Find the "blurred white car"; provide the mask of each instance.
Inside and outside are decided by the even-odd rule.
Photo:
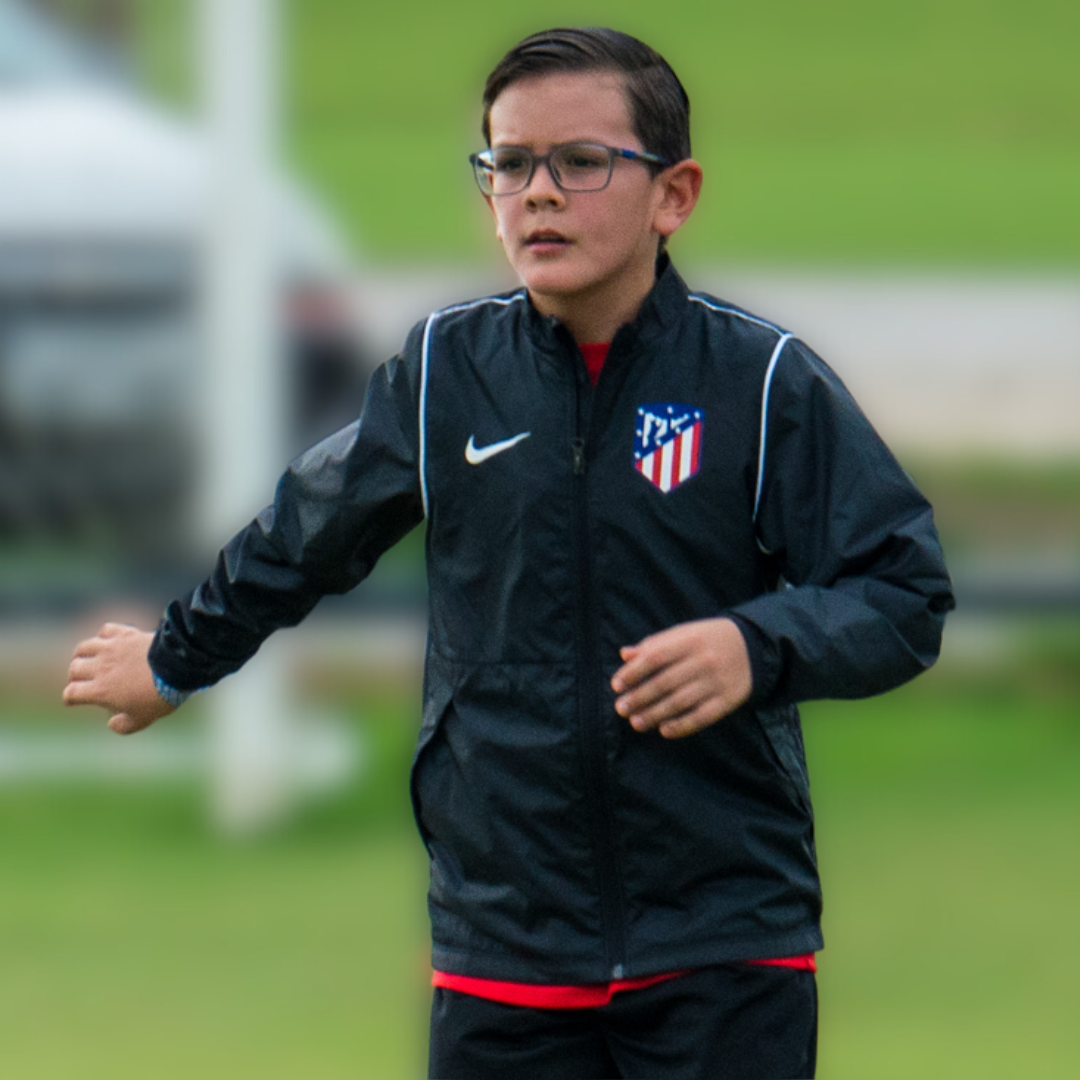
[[[190,123],[145,100],[103,56],[16,0],[0,0],[0,545],[122,543],[139,559],[171,555],[183,548],[195,467],[195,366],[199,357],[196,298],[198,255],[207,191],[207,157],[201,133]],[[367,374],[348,298],[349,260],[324,214],[309,195],[283,178],[276,186],[280,271],[292,414],[291,448],[298,450],[357,415]]]

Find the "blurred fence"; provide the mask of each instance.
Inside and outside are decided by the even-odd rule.
[[[0,317],[0,619],[69,615],[116,597],[156,607],[201,577],[208,553],[197,549],[183,527],[195,492],[191,448],[196,436],[194,395],[183,389],[190,374],[174,356],[149,349],[145,366],[137,362],[147,320],[106,328],[125,348],[104,349],[95,334],[80,334],[46,306],[34,307],[37,328],[64,344],[28,358],[10,300]],[[1075,403],[1080,400],[1080,281],[1069,278],[949,278],[912,275],[768,275],[690,269],[690,281],[792,328],[839,372],[902,461],[924,462],[931,470],[982,456],[1031,469],[1080,461],[1080,426],[1075,421]],[[1010,524],[1007,543],[975,513],[963,525],[948,552],[962,606],[983,610],[1068,609],[1080,605],[1080,525],[1067,515],[1051,530],[1020,506],[994,512]],[[362,327],[368,356],[387,356],[397,349],[411,324],[437,306],[514,284],[494,268],[418,268],[361,272],[343,294],[348,311],[337,323]],[[352,596],[328,603],[329,610],[344,615],[423,609],[422,550],[416,541],[386,560],[390,567]],[[358,410],[367,369],[349,355],[347,341],[327,338],[328,371],[310,437],[345,421]],[[309,349],[302,364],[317,378],[318,349]],[[938,520],[949,526],[951,493],[944,494]],[[118,356],[144,381],[117,376]]]
[[[889,443],[902,452],[962,455],[1080,457],[1080,425],[1076,420],[1076,403],[1080,401],[1080,276],[1019,273],[958,274],[858,270],[791,273],[679,264],[690,286],[744,307],[793,331],[813,348],[840,374]],[[356,279],[356,301],[371,342],[381,356],[396,351],[410,325],[438,306],[517,284],[502,268],[416,266],[401,268],[374,267]]]

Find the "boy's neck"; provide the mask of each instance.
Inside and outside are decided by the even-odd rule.
[[[529,293],[533,305],[541,314],[557,318],[568,330],[577,343],[611,342],[620,327],[634,320],[655,282],[655,266],[649,263],[635,278],[628,289],[626,279],[621,280],[616,295],[611,295],[615,290],[601,287],[593,291],[569,295]]]

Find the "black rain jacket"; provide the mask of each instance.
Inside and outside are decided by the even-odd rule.
[[[724,961],[797,955],[820,948],[820,891],[797,701],[872,695],[904,682],[934,663],[952,596],[930,509],[832,371],[800,341],[761,319],[688,289],[666,259],[637,319],[617,332],[595,390],[570,334],[518,292],[445,309],[414,328],[403,351],[374,375],[360,419],[295,460],[279,483],[274,503],[225,547],[210,580],[167,610],[149,655],[154,672],[179,690],[206,686],[239,667],[274,629],[300,621],[323,595],[355,587],[389,546],[426,517],[430,612],[423,715],[411,781],[416,817],[432,863],[429,902],[437,970],[480,977],[566,984],[639,976]],[[746,638],[755,682],[751,700],[732,715],[688,739],[637,734],[614,711],[610,681],[622,647],[679,622],[733,616]],[[666,420],[684,436],[664,474],[644,459],[660,444]]]

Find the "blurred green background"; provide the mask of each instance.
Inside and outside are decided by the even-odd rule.
[[[485,77],[508,46],[535,30],[558,25],[613,25],[645,39],[671,62],[691,97],[695,154],[706,168],[706,193],[676,249],[695,259],[814,265],[855,260],[862,264],[1077,266],[1080,261],[1080,139],[1080,78],[1077,74],[1080,6],[1058,0],[912,0],[903,4],[870,4],[849,0],[730,2],[723,0],[596,0],[586,3],[550,0],[540,15],[514,4],[418,1],[366,6],[337,0],[293,0],[282,7],[286,89],[283,102],[291,158],[328,198],[364,254],[376,260],[477,258],[494,249],[465,158],[480,145],[478,104]],[[187,44],[188,0],[147,0],[143,62],[156,85],[175,99],[192,101],[196,81]]]
[[[364,779],[343,794],[308,806],[283,831],[246,842],[224,840],[208,828],[203,792],[184,782],[83,787],[6,783],[0,790],[0,824],[5,840],[5,886],[0,897],[0,1010],[6,1021],[0,1060],[5,1075],[40,1078],[271,1078],[406,1077],[423,1075],[429,990],[422,850],[411,819],[406,782],[420,698],[416,678],[395,683],[360,669],[344,677],[319,676],[308,685],[310,700],[345,711],[368,751]],[[1073,932],[1080,875],[1078,864],[1080,737],[1075,711],[1080,689],[1080,620],[1011,622],[973,652],[955,644],[931,673],[892,694],[866,702],[806,706],[804,726],[817,815],[817,839],[825,890],[825,951],[818,957],[822,1011],[819,1076],[830,1078],[1073,1076],[1080,1052],[1076,1015],[1080,943]],[[54,731],[86,723],[33,700],[15,700],[6,727],[49,725]],[[197,705],[171,723],[198,727]],[[139,738],[152,741],[170,734],[162,725]]]
[[[671,60],[693,99],[695,151],[707,170],[706,196],[674,251],[688,260],[746,266],[949,268],[1074,273],[1080,263],[1079,4],[952,1],[880,5],[831,0],[815,3],[550,3],[539,17],[517,5],[417,2],[376,6],[333,0],[295,0],[284,8],[286,142],[291,163],[327,198],[364,259],[374,263],[470,262],[498,256],[464,159],[477,144],[481,82],[507,46],[541,25],[610,23],[645,38]],[[217,836],[207,823],[205,792],[192,783],[46,785],[6,778],[0,788],[5,884],[0,896],[1,1073],[26,1078],[421,1076],[426,1055],[427,956],[422,852],[408,806],[406,776],[419,713],[418,671],[372,672],[359,661],[347,671],[320,669],[306,683],[311,702],[341,711],[367,752],[363,778],[345,792],[310,803],[280,832],[240,843]],[[1073,1076],[1079,1061],[1080,945],[1074,932],[1080,826],[1080,612],[1036,616],[957,613],[939,667],[918,682],[875,701],[807,706],[805,722],[826,899],[820,1075],[828,1078]],[[903,459],[935,503],[948,555],[980,549],[991,532],[1018,550],[1053,533],[1074,559],[1080,556],[1080,463],[922,460]],[[186,0],[146,0],[139,8],[140,63],[158,94],[182,104],[194,101],[196,78]],[[4,733],[85,728],[93,718],[64,716],[53,704],[64,676],[60,666],[50,681],[10,678],[0,711]],[[196,732],[203,721],[195,703],[171,724]]]

